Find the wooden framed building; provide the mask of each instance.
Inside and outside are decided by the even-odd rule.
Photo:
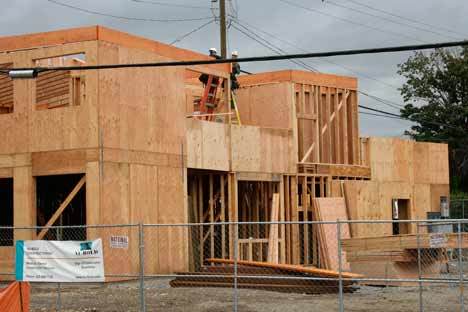
[[[14,80],[0,77],[0,131],[5,134],[0,143],[0,209],[6,226],[152,224],[256,221],[306,221],[315,219],[312,204],[314,198],[343,195],[340,191],[344,188],[348,206],[354,209],[351,218],[368,218],[367,211],[373,209],[370,203],[362,204],[362,189],[387,183],[387,177],[410,175],[405,170],[413,152],[434,162],[433,170],[448,172],[447,167],[435,165],[447,160],[446,145],[384,141],[387,148],[395,149],[394,158],[380,152],[379,139],[359,140],[357,82],[355,78],[298,71],[281,71],[239,77],[241,88],[236,91],[237,112],[231,103],[230,65],[220,65],[96,70],[55,71],[41,74],[35,80]],[[93,65],[203,59],[207,56],[102,27],[95,26],[44,33],[0,38],[0,68],[82,64]],[[235,232],[232,226],[212,225],[191,228],[179,226],[149,229],[145,236],[146,273],[164,273],[198,268],[208,257],[233,258]],[[296,224],[269,227],[254,225],[243,227],[239,232],[239,247],[242,259],[321,266],[317,255],[319,248],[315,234]],[[135,246],[138,236],[133,228],[102,231],[92,228],[75,235],[74,239],[104,238],[106,268],[114,272],[124,267],[134,271],[138,266],[138,249],[133,247],[126,251],[109,250],[108,240],[111,235],[128,235]],[[13,242],[18,239],[57,239],[54,233],[16,230],[7,233],[0,249],[1,266],[13,268]],[[403,182],[421,202],[447,192],[448,181],[421,182],[419,173],[411,173],[411,179]],[[201,75],[216,77],[222,85],[213,96],[214,111],[206,116],[200,113],[200,101],[206,91]],[[394,163],[401,167],[393,176],[387,169]],[[438,210],[435,205],[423,209],[413,217],[422,217],[423,211]],[[395,150],[410,144],[415,144],[402,154]],[[440,176],[431,172],[429,180]],[[395,184],[395,197],[401,184]]]

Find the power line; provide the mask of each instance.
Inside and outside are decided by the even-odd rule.
[[[160,6],[175,7],[190,9],[195,9],[210,10],[211,8],[212,7],[204,6],[197,6],[181,4],[166,2],[160,1],[140,0],[129,0],[131,1],[139,3],[143,3],[148,4]]]
[[[421,123],[425,123],[439,126],[440,127],[445,127],[453,129],[458,130],[457,128],[449,124],[437,122],[437,121],[421,119],[403,117],[403,116],[392,113],[377,109],[368,107],[363,105],[358,105],[358,107],[367,110],[383,114],[394,117],[399,118],[413,122]]]
[[[173,45],[178,42],[179,42],[196,32],[213,23],[214,21],[214,19],[211,20],[201,25],[187,33],[177,38],[173,41],[169,44],[171,45]]]
[[[45,67],[8,68],[8,71],[21,70],[35,70],[39,72],[47,71],[68,70],[85,70],[108,69],[146,67],[190,66],[197,65],[225,64],[230,63],[260,62],[284,60],[296,59],[319,58],[337,56],[346,56],[372,54],[389,53],[433,49],[461,46],[468,46],[468,40],[463,41],[457,41],[415,45],[394,46],[390,47],[332,51],[322,52],[294,54],[261,56],[237,58],[195,60],[187,61],[177,61],[157,62],[143,63],[121,64],[95,65],[71,66]],[[7,68],[1,68],[6,70]]]
[[[365,24],[357,22],[356,21],[345,18],[335,15],[328,13],[315,9],[303,6],[294,2],[292,2],[288,0],[277,0],[279,1],[294,7],[302,9],[311,12],[319,14],[337,19],[348,23],[362,27],[368,28],[373,30],[376,31],[389,34],[400,37],[404,37],[413,40],[423,43],[425,43],[428,41],[420,40],[419,38],[400,33],[395,32],[383,29]]]
[[[403,105],[384,99],[360,90],[357,90],[357,92],[365,96],[373,99],[393,108],[395,108],[399,110],[404,107]],[[306,63],[302,62],[301,63],[302,67],[309,69]],[[250,30],[238,22],[234,20],[234,22],[240,26],[244,27],[245,29]],[[255,35],[258,37],[266,41],[267,40],[263,38],[258,35]],[[305,50],[299,47],[297,47],[301,50]],[[275,37],[279,40],[280,38]],[[284,50],[280,50],[283,51],[284,53]]]
[[[252,35],[245,31],[240,29],[234,25],[232,25],[232,27],[249,38],[253,40],[278,55],[283,55],[285,54],[280,51],[282,50],[277,50],[277,49],[273,47],[268,44],[261,41],[255,38],[254,35]],[[300,61],[294,60],[288,60],[291,62],[302,67],[310,68],[313,71],[317,71],[312,67],[308,67],[307,65]]]
[[[380,102],[390,106],[399,110],[399,109],[403,107],[403,105],[398,104],[388,100],[382,99],[376,96],[370,95],[364,92],[357,90],[357,92],[369,97]],[[370,108],[365,106],[359,105],[359,107],[377,112],[379,112],[385,114],[389,117],[403,120],[412,121],[414,122],[414,120],[407,118],[405,118],[397,114],[395,114],[381,110]],[[257,42],[259,42],[259,41],[248,34],[239,29],[234,25],[233,26],[236,30],[240,31],[249,37]],[[256,34],[237,22],[235,22],[236,24],[241,26],[245,28],[246,30],[251,32],[254,34]],[[449,125],[445,124],[436,123],[436,124],[448,127],[450,127]],[[263,40],[266,40],[261,37],[257,35],[256,36]],[[434,123],[436,122],[426,121],[426,123]],[[301,64],[304,68],[304,64],[306,66],[308,65],[303,63]],[[275,53],[281,53],[279,52],[275,51],[277,52]],[[281,48],[280,51],[282,51]]]
[[[323,60],[323,61],[342,68],[356,75],[367,79],[372,80],[387,86],[395,90],[397,90],[398,87],[388,83],[376,78],[364,73],[358,72],[353,69],[349,67],[335,62],[330,60]],[[261,29],[258,27],[238,18],[235,19],[239,21],[258,31],[268,36],[286,44],[299,50],[304,52],[308,52],[305,49],[295,44],[285,40],[273,34]]]
[[[379,12],[408,21],[418,24],[438,29],[441,29],[447,32],[455,34],[460,36],[464,38],[466,35],[460,33],[447,28],[441,27],[442,26],[437,26],[427,23],[411,18],[407,17],[388,11],[371,6],[355,0],[346,0],[348,1],[363,7],[365,7],[375,11]]]
[[[287,52],[276,46],[267,40],[263,38],[251,30],[239,23],[234,20],[233,22],[243,28],[252,35],[250,35],[242,30],[233,25],[231,26],[234,28],[258,43],[274,52],[279,55],[283,55],[287,54]],[[318,70],[307,64],[302,61],[293,60],[289,60],[293,63],[302,67],[304,67],[315,72]],[[260,42],[259,40],[263,41],[264,43]],[[251,37],[253,36],[257,37],[255,38]]]
[[[377,96],[369,94],[363,91],[359,91],[359,93],[367,97],[371,98],[380,102],[386,105],[399,110],[405,107],[404,106],[404,105],[394,102],[389,100],[383,99]]]
[[[65,7],[82,12],[90,14],[102,16],[109,17],[117,19],[134,21],[155,22],[179,22],[198,21],[211,19],[213,17],[190,18],[165,19],[142,18],[135,17],[131,17],[116,15],[90,10],[67,4],[54,0],[46,0],[49,2],[60,6]]]
[[[460,38],[448,35],[435,31],[429,30],[424,28],[393,20],[393,19],[381,16],[371,13],[358,9],[354,8],[341,4],[337,3],[333,1],[328,0],[324,3],[327,3],[337,7],[344,8],[351,11],[357,12],[361,14],[369,16],[390,22],[391,23],[408,27],[416,29],[422,31],[434,34],[440,36],[445,37],[449,37],[453,39],[458,39]]]
[[[408,121],[408,120],[404,118],[391,116],[383,114],[379,114],[371,113],[367,112],[359,111],[359,114],[363,114],[366,115],[382,117],[392,119],[396,119],[401,120]]]

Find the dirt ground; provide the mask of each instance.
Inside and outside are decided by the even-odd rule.
[[[205,311],[209,312],[226,311],[232,311],[233,297],[233,290],[224,288],[170,288],[168,279],[158,279],[145,282],[146,287],[145,291],[146,295],[147,311],[188,311],[192,312]],[[139,311],[138,282],[128,282],[102,285],[61,285],[61,311],[77,312],[94,311],[110,312],[115,311]],[[238,311],[242,312],[291,311],[338,311],[338,294],[322,295],[290,294],[255,290],[239,289],[238,294]],[[344,295],[345,311],[418,311],[419,292],[417,287],[377,287],[361,286],[357,292]],[[423,287],[424,311],[460,311],[458,285],[431,285]],[[34,284],[31,295],[31,311],[55,311],[57,299],[57,285],[46,284],[42,285]],[[468,296],[465,300],[468,304]]]

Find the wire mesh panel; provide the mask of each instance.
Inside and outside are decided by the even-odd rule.
[[[31,283],[31,311],[145,311],[226,311],[273,311],[277,310],[300,311],[315,309],[323,311],[366,311],[378,309],[382,311],[460,311],[468,299],[464,290],[466,282],[468,234],[464,232],[466,220],[443,220],[397,221],[331,221],[210,223],[103,226],[51,227],[45,233],[43,228],[0,228],[0,281],[6,285],[15,278],[15,240],[32,240],[42,233],[45,240],[77,241],[102,239],[105,274],[105,283]]]
[[[231,247],[229,238],[233,233],[234,225],[212,224],[172,225],[144,225],[144,238],[145,298],[147,311],[223,311],[232,309],[233,265],[217,265],[216,260],[229,260]]]

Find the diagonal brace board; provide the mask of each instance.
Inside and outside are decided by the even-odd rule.
[[[38,235],[37,238],[39,240],[43,239],[46,234],[48,231],[50,226],[52,226],[70,203],[83,186],[84,185],[86,180],[85,176],[83,176],[74,188],[69,194],[59,207],[54,214],[50,219],[45,226]]]
[[[338,112],[339,112],[344,104],[346,104],[346,102],[350,93],[349,90],[346,90],[345,95],[340,102],[338,106]],[[328,124],[329,124],[335,119],[336,115],[337,112],[333,112],[331,116],[330,117],[329,123],[328,123],[323,126],[321,133],[322,133],[322,136],[326,131],[328,127]]]

